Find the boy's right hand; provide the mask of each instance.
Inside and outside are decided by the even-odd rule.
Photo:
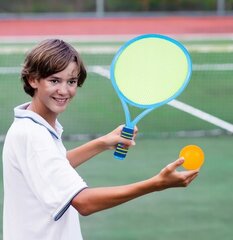
[[[167,165],[166,167],[161,170],[159,174],[154,177],[156,181],[155,182],[158,188],[160,188],[156,190],[162,190],[167,188],[180,187],[186,187],[197,177],[199,172],[198,170],[184,171],[177,171],[176,169],[182,165],[184,161],[184,159],[183,158],[179,158],[179,159]]]

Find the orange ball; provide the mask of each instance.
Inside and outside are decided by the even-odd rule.
[[[185,146],[180,152],[179,157],[183,157],[184,159],[184,163],[181,165],[187,170],[194,170],[198,169],[203,165],[204,161],[204,154],[203,150],[199,147],[195,145],[187,145],[189,146]]]

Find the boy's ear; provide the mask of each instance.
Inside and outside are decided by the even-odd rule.
[[[28,82],[32,88],[37,89],[38,80],[32,77],[31,76],[28,80]]]

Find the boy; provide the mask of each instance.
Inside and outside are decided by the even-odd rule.
[[[124,186],[96,188],[89,188],[85,182],[74,169],[103,150],[114,149],[117,143],[121,142],[128,147],[134,146],[134,140],[126,140],[120,136],[122,125],[108,134],[67,152],[61,141],[62,127],[57,120],[58,115],[65,110],[67,106],[76,93],[78,87],[82,86],[86,77],[86,70],[76,50],[70,45],[61,40],[55,39],[50,39],[42,42],[27,55],[21,74],[25,92],[32,97],[32,101],[14,108],[15,119],[7,134],[4,145],[3,152],[4,192],[4,221],[3,228],[4,240],[78,240],[82,239],[78,217],[78,213],[85,216],[123,203],[146,194],[172,187],[185,187],[198,175],[198,171],[189,171],[177,172],[176,168],[183,164],[183,159],[179,159],[166,167],[157,175],[144,181]]]

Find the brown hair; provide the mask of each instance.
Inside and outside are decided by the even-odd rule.
[[[71,45],[67,43],[62,40],[56,39],[49,39],[41,42],[33,49],[28,53],[25,59],[23,68],[21,72],[21,79],[24,84],[24,91],[28,94],[33,97],[35,92],[35,89],[31,87],[28,81],[31,77],[38,79],[45,78],[51,75],[59,72],[64,70],[68,66],[70,62],[76,62],[78,71],[78,81],[77,86],[81,87],[85,80],[87,75],[86,70],[82,61],[78,53]]]

